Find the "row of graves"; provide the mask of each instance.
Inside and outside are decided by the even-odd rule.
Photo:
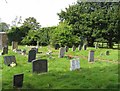
[[[41,73],[48,72],[48,60],[46,59],[36,59],[36,55],[38,52],[38,47],[34,48],[36,47],[33,48],[32,47],[30,51],[29,49],[28,56],[28,63],[31,63],[32,65],[32,72],[35,73]],[[15,74],[13,77],[13,87],[18,88],[22,88],[24,79],[24,74],[22,73],[18,74]],[[17,64],[15,56],[11,55],[12,56],[4,56],[4,64],[8,66],[15,67],[13,66],[17,66]],[[70,60],[70,71],[77,70],[81,69],[80,68],[80,58],[74,58]],[[55,46],[55,50],[59,50],[58,58],[59,56],[59,58],[63,58],[65,56],[65,52],[68,52],[69,51],[69,47],[68,46],[62,47],[58,46],[60,45],[58,44],[56,45]],[[13,51],[18,53],[23,54],[23,53],[26,54],[26,50],[22,50],[18,49],[18,43],[13,41],[12,44],[12,49]],[[88,58],[88,62],[94,62],[94,51],[90,50],[92,51],[89,51]],[[81,50],[83,47],[83,50],[87,50],[87,46],[85,43],[83,46],[81,45],[78,46],[78,50]],[[74,45],[73,44],[72,51],[75,51],[77,47]],[[48,55],[52,55],[52,51],[50,51],[49,53],[48,51]],[[107,54],[109,54],[109,51],[107,51]],[[7,55],[8,51],[8,49],[6,53]]]

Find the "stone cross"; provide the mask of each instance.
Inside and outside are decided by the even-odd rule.
[[[92,51],[89,51],[88,58],[88,62],[94,62],[94,51],[90,50]]]

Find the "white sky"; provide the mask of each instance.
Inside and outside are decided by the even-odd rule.
[[[77,1],[78,0],[6,0],[8,3],[5,2],[5,0],[0,0],[0,17],[2,22],[7,22],[5,23],[11,24],[11,23],[15,18],[17,16],[22,16],[22,18],[23,22],[25,18],[32,17],[36,18],[37,20],[42,26],[43,27],[51,26],[56,25],[58,24],[59,20],[58,21],[59,17],[58,18],[57,13],[61,11],[61,9],[63,10],[70,5]]]

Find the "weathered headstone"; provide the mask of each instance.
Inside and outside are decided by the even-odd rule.
[[[16,59],[15,56],[4,56],[4,61],[5,65],[11,66],[9,65],[13,62],[16,63]]]
[[[28,62],[31,62],[36,59],[36,50],[30,50],[28,56]]]
[[[17,74],[13,76],[13,87],[20,88],[22,88],[23,84],[24,74]]]
[[[94,51],[90,50],[92,51],[89,51],[88,58],[88,62],[94,62]]]
[[[48,67],[47,60],[45,59],[39,59],[41,60],[36,60],[32,61],[32,71],[38,73],[47,72],[48,71]]]
[[[31,50],[35,50],[37,54],[38,52],[38,48],[34,48],[36,47],[32,48],[31,49]]]
[[[68,46],[65,46],[65,51],[68,52],[69,48]]]
[[[72,51],[75,51],[76,50],[76,46],[74,45],[73,44]]]
[[[82,48],[82,46],[80,44],[78,47],[78,50],[81,50]]]
[[[109,51],[106,51],[105,54],[108,55],[109,55]]]
[[[0,49],[1,49],[6,46],[8,46],[8,40],[7,33],[5,32],[0,32]]]
[[[86,50],[87,49],[87,45],[85,43],[83,46],[83,50]]]
[[[73,70],[80,69],[80,62],[79,58],[75,59],[70,60],[70,70],[72,71]]]
[[[65,48],[63,47],[61,47],[59,51],[59,58],[63,58],[65,54]]]
[[[12,50],[17,49],[18,49],[18,42],[12,41]]]
[[[60,45],[59,44],[55,44],[55,50],[59,49],[60,47]]]

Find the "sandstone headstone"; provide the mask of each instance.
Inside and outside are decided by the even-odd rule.
[[[36,59],[36,50],[30,50],[28,56],[28,62],[31,62]]]
[[[13,87],[20,88],[22,88],[23,84],[24,74],[16,74],[15,76],[14,74],[13,81]]]
[[[15,56],[4,56],[4,61],[5,65],[11,66],[9,65],[13,62],[16,63],[16,59]]]
[[[48,71],[48,67],[47,60],[45,59],[39,59],[41,60],[36,60],[32,61],[32,71],[38,73],[47,72]]]
[[[59,51],[59,58],[63,58],[65,54],[65,48],[63,47],[61,47]]]
[[[12,41],[12,50],[17,49],[18,49],[18,42]]]
[[[92,51],[89,51],[88,58],[88,62],[94,62],[94,51],[90,50]]]

